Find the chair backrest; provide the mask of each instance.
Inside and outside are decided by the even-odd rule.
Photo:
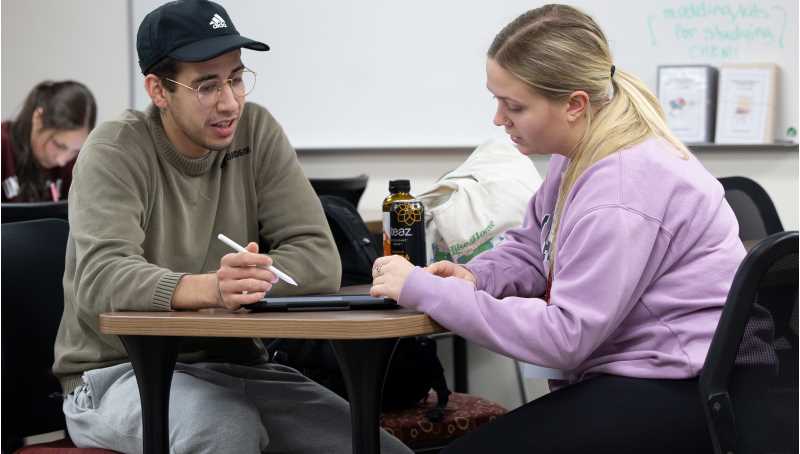
[[[2,223],[17,222],[49,218],[63,219],[66,220],[68,216],[68,209],[67,200],[51,202],[15,203],[4,203],[0,204],[0,219]]]
[[[69,225],[66,221],[57,218],[23,222],[2,224],[2,372],[2,446],[4,452],[13,452],[13,446],[18,446],[23,437],[60,430],[65,427],[59,383],[51,372],[54,356],[54,342],[63,310],[63,291],[62,282]]]
[[[778,214],[773,202],[767,192],[755,181],[745,177],[737,176],[718,178],[725,191],[725,197],[735,214],[739,223],[740,230],[739,235],[743,241],[761,239],[784,230]]]
[[[773,234],[752,248],[741,264],[735,276],[699,380],[699,388],[716,453],[730,453],[797,452],[798,438],[798,231]]]
[[[310,182],[317,195],[332,195],[341,197],[351,202],[357,208],[360,200],[360,199],[366,187],[368,179],[368,175],[362,174],[354,177],[342,178],[313,178],[309,179]]]

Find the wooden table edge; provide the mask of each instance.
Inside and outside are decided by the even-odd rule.
[[[273,337],[340,340],[349,339],[374,339],[426,335],[447,331],[424,313],[401,309],[390,311],[293,312],[286,313],[178,312],[114,312],[99,314],[100,331],[106,334],[125,335],[207,337]]]

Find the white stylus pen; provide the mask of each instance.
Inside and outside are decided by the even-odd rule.
[[[275,274],[277,277],[291,285],[295,286],[299,285],[292,278],[283,272],[279,270],[276,267],[269,265],[268,270]],[[224,235],[220,233],[217,238],[238,252],[249,252],[243,247]]]

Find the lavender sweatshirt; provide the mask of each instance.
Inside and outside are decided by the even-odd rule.
[[[529,204],[523,227],[508,232],[506,242],[474,259],[466,266],[477,276],[477,287],[461,279],[436,277],[419,268],[413,269],[402,289],[399,304],[425,312],[448,329],[494,351],[526,362],[567,371],[573,382],[597,373],[647,378],[687,378],[699,375],[736,269],[746,253],[738,236],[738,225],[719,182],[692,156],[687,160],[681,159],[666,141],[651,139],[598,161],[583,174],[569,192],[557,238],[555,267],[549,305],[541,298],[546,288],[546,269],[542,249],[548,226],[543,221],[553,213],[563,172],[569,162],[565,157],[553,155],[545,180]]]

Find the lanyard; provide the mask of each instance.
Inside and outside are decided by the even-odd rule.
[[[553,278],[553,266],[552,247],[555,232],[553,228],[553,216],[548,213],[543,218],[542,232],[544,235],[544,240],[542,243],[543,265],[545,272],[546,284],[544,299],[548,305],[550,301],[550,294]]]
[[[56,202],[60,200],[61,194],[62,180],[59,178],[54,181],[52,180],[47,180],[45,184],[47,191],[51,194],[52,201]]]

